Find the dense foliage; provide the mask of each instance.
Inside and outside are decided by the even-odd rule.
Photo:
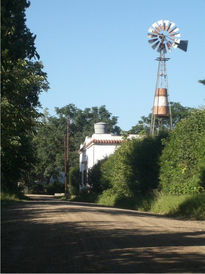
[[[43,182],[49,182],[50,178],[53,177],[57,180],[59,176],[64,170],[64,137],[66,130],[66,120],[68,115],[70,118],[70,126],[69,130],[70,134],[69,149],[70,147],[69,159],[70,157],[69,167],[79,167],[79,156],[78,152],[81,143],[83,143],[86,136],[91,136],[94,132],[94,123],[101,121],[108,123],[108,131],[119,134],[120,129],[117,125],[117,117],[112,115],[104,106],[99,107],[87,108],[83,111],[72,104],[70,104],[62,108],[56,108],[56,116],[50,116],[47,110],[44,111],[44,115],[37,129],[37,134],[34,140],[38,160],[33,171],[34,179]]]
[[[25,0],[5,0],[1,2],[2,20],[2,26],[1,30],[2,38],[2,60],[1,64],[2,96],[1,106],[2,112],[1,120],[2,136],[1,142],[2,156],[2,189],[6,191],[15,191],[17,188],[17,182],[25,177],[31,169],[35,161],[35,155],[32,140],[35,130],[36,120],[39,115],[36,108],[40,106],[39,99],[39,94],[48,89],[48,84],[46,78],[46,74],[42,70],[43,67],[40,61],[34,61],[34,57],[38,60],[39,56],[34,45],[35,37],[26,26],[25,9],[29,7],[29,3]]]
[[[69,193],[72,195],[77,195],[79,194],[80,186],[80,181],[81,179],[79,169],[78,167],[73,167],[75,168],[71,168],[69,172]]]
[[[100,161],[96,164],[90,169],[88,171],[88,178],[89,192],[98,195],[100,194],[110,186],[109,182],[110,180],[110,174],[113,166],[109,165],[112,161],[106,158]]]
[[[175,126],[180,120],[189,116],[194,109],[189,107],[185,107],[183,106],[179,103],[175,102],[171,102],[170,105],[171,105],[172,119],[172,126],[175,127]],[[129,130],[129,133],[136,134],[140,134],[138,133],[145,134],[149,134],[152,114],[151,113],[146,117],[147,116],[142,116],[138,123]],[[169,122],[167,119],[163,119],[162,122],[162,127],[163,131],[166,131],[169,126]],[[157,119],[156,117],[156,121],[157,123]]]
[[[189,118],[181,120],[176,126],[165,143],[165,147],[162,154],[161,159],[161,167],[160,178],[162,190],[169,193],[176,194],[197,193],[204,190],[205,186],[205,110],[198,110],[193,113]]]
[[[204,219],[205,161],[205,110],[195,110],[185,118],[179,121],[172,132],[165,136],[147,137],[143,137],[139,140],[126,140],[116,152],[111,156],[93,167],[89,172],[89,182],[91,191],[96,195],[91,196],[101,204],[141,210],[148,210],[152,212],[167,214],[173,216],[179,216],[197,219]]]
[[[146,137],[139,139],[125,140],[119,149],[117,149],[115,153],[106,160],[93,167],[94,168],[90,171],[91,177],[89,180],[91,183],[92,189],[99,193],[103,192],[101,199],[115,199],[114,204],[118,204],[127,199],[132,199],[138,195],[146,195],[158,186],[159,164],[158,160],[161,154],[162,148],[163,146],[161,141],[165,136],[160,135],[155,137]]]

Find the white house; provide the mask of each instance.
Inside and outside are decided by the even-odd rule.
[[[94,125],[95,133],[91,136],[93,137],[86,137],[85,140],[83,144],[81,144],[79,152],[80,156],[80,161],[81,183],[81,188],[85,188],[86,186],[86,180],[89,168],[90,169],[91,168],[101,160],[109,156],[114,153],[116,149],[120,146],[123,140],[123,137],[112,134],[108,134],[107,131],[107,124],[103,122],[99,122]],[[130,134],[127,139],[136,138],[140,138],[139,135]]]

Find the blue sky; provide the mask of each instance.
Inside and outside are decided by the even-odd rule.
[[[205,0],[174,0],[170,1],[154,0],[30,0],[31,4],[27,11],[27,25],[33,33],[37,35],[36,42],[37,50],[44,65],[44,71],[47,72],[51,90],[40,95],[40,100],[43,108],[47,107],[53,116],[55,112],[54,107],[62,107],[71,103],[82,109],[89,107],[105,105],[112,114],[118,117],[118,125],[124,130],[128,130],[137,123],[141,116],[149,114],[152,108],[157,71],[157,63],[155,59],[159,54],[149,46],[146,35],[148,29],[156,20],[165,19],[175,22],[180,30],[182,40],[189,40],[188,50],[186,53],[177,48],[167,55],[170,59],[167,64],[170,101],[179,102],[184,106],[197,107],[204,105],[205,101],[205,86],[198,83],[198,79],[205,79]]]

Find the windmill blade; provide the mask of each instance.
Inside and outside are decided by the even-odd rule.
[[[155,29],[159,29],[159,25],[158,22],[156,22],[152,24],[152,27]]]
[[[174,41],[172,44],[172,46],[175,50],[178,46]]]
[[[158,32],[155,32],[157,31],[153,28],[151,26],[148,30],[149,33],[153,33],[158,34]]]
[[[172,30],[175,25],[175,23],[171,22],[170,21],[169,29],[168,27],[167,31],[170,32],[170,30]]]
[[[165,29],[163,30],[167,30],[170,24],[170,21],[168,20],[164,20]]]
[[[175,39],[174,42],[175,43],[179,44],[180,43],[180,39]]]
[[[180,43],[180,39],[174,39],[172,45],[172,47],[176,49],[179,45]]]
[[[167,31],[168,33],[171,27],[172,23],[172,22],[169,21],[167,29]]]
[[[150,38],[148,39],[153,38],[155,38],[159,35],[148,33],[147,38]]]
[[[159,20],[158,22],[157,20],[157,24],[160,25],[158,26],[163,25],[163,20]]]
[[[179,28],[176,27],[176,26],[169,32],[170,34],[174,32],[179,32]]]
[[[161,30],[159,25],[157,21],[157,24],[156,22],[152,24],[152,26],[156,31],[160,32]]]
[[[151,27],[148,29],[149,34],[150,33],[152,33],[158,35],[159,34],[156,30]]]
[[[177,45],[177,47],[186,52],[187,50],[188,44],[188,40],[182,40],[178,43],[176,43]]]
[[[153,32],[153,28],[151,26],[148,30],[148,33],[152,33]]]
[[[166,24],[163,20],[163,30],[166,30]]]
[[[163,24],[163,20],[159,20],[157,23],[159,26],[160,30],[164,30]]]
[[[149,43],[151,44],[159,40],[157,39],[159,38],[155,38],[155,39],[148,40]]]
[[[171,51],[171,49],[172,43],[168,41],[166,44],[167,47],[169,52]]]
[[[157,40],[158,42],[158,38],[154,38],[156,39],[151,39],[147,41],[151,44],[152,44],[156,42]]]
[[[154,28],[158,27],[158,25],[155,21],[152,25],[153,29]]]
[[[171,34],[170,37],[180,37],[181,36],[180,33],[173,33],[175,34]]]
[[[177,48],[180,42],[180,39],[175,39],[172,44],[172,46],[175,50]]]
[[[153,45],[152,46],[153,50],[154,49],[158,46],[160,42],[159,41]]]

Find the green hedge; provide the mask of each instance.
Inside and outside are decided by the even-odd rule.
[[[45,185],[44,189],[44,193],[51,195],[54,195],[56,193],[63,193],[64,191],[64,183],[60,183],[62,182],[54,181],[56,182],[50,183]]]
[[[198,193],[204,191],[205,185],[205,110],[197,110],[199,111],[194,111],[190,117],[182,120],[179,122],[171,133],[169,137],[165,142],[165,147],[162,154],[161,159],[160,181],[160,185],[163,192],[173,194],[187,194]]]
[[[72,195],[78,195],[79,193],[80,181],[81,177],[80,179],[80,174],[79,167],[74,167],[70,169],[69,174],[69,193]]]
[[[163,146],[161,140],[166,136],[164,135],[153,137],[146,137],[139,139],[126,140],[122,143],[121,147],[116,150],[114,154],[105,161],[99,164],[95,171],[98,171],[96,176],[98,184],[103,185],[104,189],[102,194],[99,199],[102,204],[104,199],[106,204],[115,205],[120,205],[128,202],[134,204],[135,197],[141,195],[145,195],[158,187],[159,179],[158,181],[159,173],[159,159]]]

